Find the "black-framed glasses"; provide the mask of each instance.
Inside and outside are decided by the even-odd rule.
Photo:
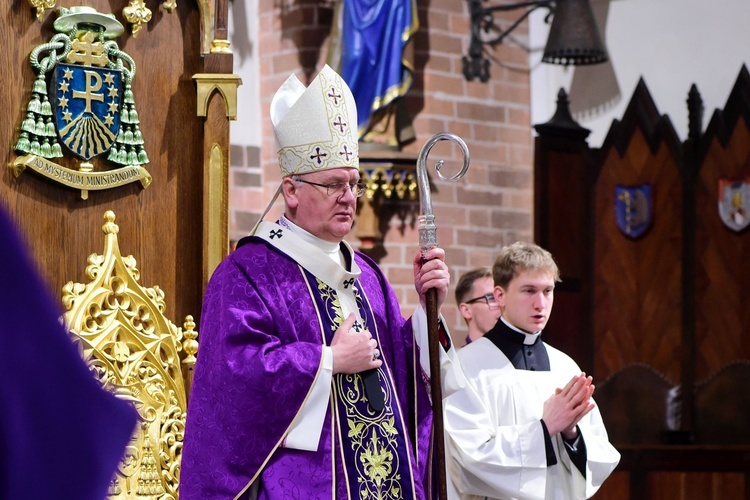
[[[481,296],[470,299],[463,303],[470,304],[478,302],[483,301],[492,309],[499,307],[498,303],[497,303],[493,294],[486,294]]]
[[[357,197],[363,196],[366,192],[367,186],[364,182],[350,183],[341,183],[341,182],[326,184],[317,183],[305,180],[297,177],[293,180],[318,187],[325,188],[327,196],[337,195],[339,197],[345,194],[346,188]]]

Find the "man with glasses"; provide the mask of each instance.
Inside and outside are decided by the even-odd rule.
[[[481,337],[495,325],[501,313],[499,306],[494,297],[493,292],[494,287],[491,270],[487,268],[475,268],[463,274],[458,281],[455,292],[455,298],[460,312],[468,327],[467,344]]]
[[[552,311],[555,284],[559,279],[559,271],[550,253],[536,245],[519,242],[502,248],[493,266],[494,297],[502,310],[502,317],[487,333],[459,351],[459,356],[467,381],[467,387],[449,396],[444,403],[446,438],[451,478],[462,498],[576,500],[591,497],[618,464],[620,456],[609,442],[601,416],[592,399],[594,389],[591,376],[586,376],[569,356],[542,341],[542,333]]]
[[[276,222],[260,221],[252,235],[239,241],[236,250],[216,269],[207,288],[202,311],[199,352],[189,404],[182,460],[180,500],[251,498],[271,499],[292,498],[420,499],[435,498],[429,390],[430,366],[426,339],[425,290],[436,288],[439,307],[444,302],[449,286],[449,274],[441,248],[415,254],[413,262],[415,286],[421,304],[410,320],[402,317],[396,295],[377,265],[344,241],[354,222],[357,198],[366,192],[359,173],[356,105],[350,91],[339,75],[326,66],[306,89],[292,74],[275,95],[270,106],[283,182],[278,190],[284,197],[284,213]],[[448,333],[441,327],[445,350],[440,351],[443,391],[446,396],[461,386],[460,370],[452,368],[456,350],[451,348]]]

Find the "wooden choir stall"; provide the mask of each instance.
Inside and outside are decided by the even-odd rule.
[[[563,279],[556,289],[555,311],[548,324],[549,342],[571,354],[594,379],[597,399],[612,442],[622,454],[621,463],[595,497],[605,499],[721,500],[750,498],[750,400],[746,386],[750,370],[750,271],[750,74],[743,66],[723,110],[715,111],[702,131],[703,104],[695,84],[687,93],[689,137],[680,142],[668,116],[660,115],[644,81],[639,83],[621,120],[615,120],[601,148],[591,149],[586,142],[588,131],[572,120],[565,91],[560,92],[557,112],[550,121],[536,126],[535,175],[535,240],[556,255]]]

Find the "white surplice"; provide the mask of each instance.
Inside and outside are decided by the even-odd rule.
[[[557,461],[555,465],[547,466],[544,433],[541,421],[544,402],[581,370],[569,356],[546,344],[551,371],[531,371],[516,369],[502,352],[488,338],[480,338],[460,350],[458,354],[466,379],[466,387],[445,399],[446,458],[452,483],[449,490],[455,487],[463,500],[487,498],[492,499],[527,499],[564,500],[583,499],[592,496],[619,463],[620,455],[609,442],[598,408],[594,408],[578,425],[585,444],[587,457],[585,478],[571,461],[560,434],[551,437]]]

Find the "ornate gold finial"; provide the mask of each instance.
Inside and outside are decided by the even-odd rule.
[[[106,234],[119,234],[119,226],[114,223],[116,217],[114,212],[110,210],[105,212],[104,217],[105,223],[102,227],[102,231]]]
[[[31,6],[36,9],[36,16],[37,20],[41,22],[45,11],[49,9],[55,8],[56,0],[28,0]]]
[[[152,17],[152,11],[147,8],[143,0],[130,0],[129,5],[123,9],[123,15],[128,22],[132,24],[132,34],[134,38],[137,36],[141,29],[142,25],[149,22]]]
[[[190,366],[194,365],[196,361],[195,355],[197,354],[199,343],[196,341],[198,334],[195,330],[194,331],[196,324],[192,315],[187,315],[183,326],[184,330],[183,334],[184,338],[182,345],[183,350],[186,354],[185,358],[182,362],[187,365]]]
[[[170,13],[171,13],[176,9],[177,5],[176,0],[167,0],[162,3],[162,7]]]

